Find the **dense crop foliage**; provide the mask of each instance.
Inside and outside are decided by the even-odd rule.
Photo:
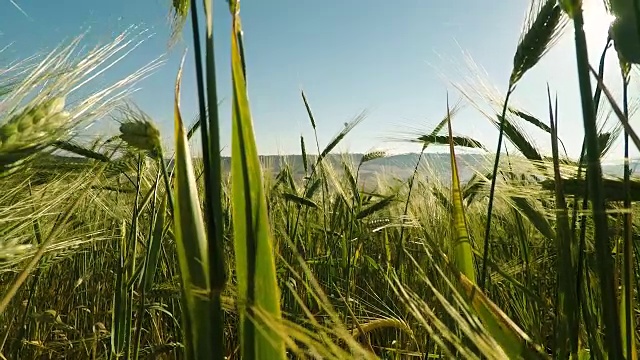
[[[623,135],[625,156],[640,142],[629,120],[635,110],[628,89],[638,55],[640,28],[636,1],[607,1],[615,20],[597,70],[588,61],[581,0],[533,0],[513,57],[513,67],[504,99],[462,85],[456,89],[479,110],[484,100],[494,112],[480,111],[500,131],[496,154],[471,137],[453,135],[464,130],[454,121],[459,107],[443,97],[442,117],[434,128],[406,139],[421,149],[407,177],[382,171],[373,175],[365,170],[389,157],[383,150],[359,155],[335,154],[336,147],[365,118],[363,114],[346,123],[326,145],[300,137],[301,156],[267,161],[258,155],[247,86],[239,2],[230,0],[231,29],[232,118],[218,117],[211,0],[200,3],[173,0],[172,43],[190,15],[194,49],[183,61],[195,61],[199,114],[194,125],[185,124],[180,105],[182,66],[176,70],[173,144],[163,145],[161,132],[143,110],[122,101],[134,85],[160,64],[154,62],[111,86],[75,94],[137,42],[134,34],[124,33],[112,43],[85,53],[78,50],[79,39],[37,61],[29,60],[0,70],[0,355],[8,359],[210,359],[361,358],[372,359],[453,358],[476,359],[637,359],[638,240],[640,233],[635,202],[640,200],[640,180],[632,175],[628,160],[619,176],[605,175],[600,160]],[[548,88],[548,113],[534,115],[508,104],[516,89],[563,33],[573,29],[585,136],[579,160],[561,154],[557,100]],[[108,114],[120,122],[120,133],[91,143],[78,142],[76,130]],[[605,56],[618,56],[623,89],[619,101],[603,81]],[[525,123],[548,135],[552,154],[544,154],[522,129]],[[232,123],[231,159],[220,157],[220,122]],[[305,106],[314,135],[323,122],[313,115],[313,100],[301,92],[300,107]],[[461,150],[479,151],[471,176],[464,177]],[[426,150],[436,146],[448,152],[447,161],[429,165]],[[193,157],[190,139],[199,133],[202,157]],[[499,156],[506,141],[518,152]]]

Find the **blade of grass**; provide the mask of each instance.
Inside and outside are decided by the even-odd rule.
[[[446,116],[450,141],[450,153],[452,184],[451,188],[452,192],[452,202],[454,237],[453,247],[454,255],[454,263],[458,270],[464,274],[471,282],[476,283],[475,270],[471,243],[469,238],[462,200],[461,190],[456,161],[450,116]],[[449,103],[447,97],[447,114],[449,115]]]
[[[124,349],[126,342],[126,333],[130,330],[126,328],[127,304],[126,273],[125,269],[126,263],[126,232],[125,221],[122,222],[120,241],[118,245],[119,255],[119,264],[116,272],[115,287],[112,310],[111,352],[111,355],[117,359],[124,356]]]
[[[595,107],[592,97],[591,85],[589,73],[588,52],[581,1],[577,0],[563,0],[562,2],[569,15],[573,19],[575,40],[576,57],[583,116],[587,161],[587,174],[593,219],[595,227],[595,245],[600,288],[602,299],[602,320],[604,327],[605,338],[607,353],[610,358],[622,359],[623,357],[616,297],[615,285],[613,281],[613,270],[605,203],[603,194],[602,173],[596,120]]]
[[[301,88],[301,96],[308,116],[314,132],[314,136],[318,157],[315,164],[312,167],[310,179],[315,175],[318,168],[320,168],[319,177],[321,181],[322,189],[321,188],[322,200],[323,229],[325,244],[328,244],[327,218],[326,203],[327,193],[325,183],[326,185],[326,174],[321,162],[323,158],[319,145],[319,143],[315,119],[304,91]],[[293,232],[293,236],[296,237],[301,213],[301,209],[298,210]],[[309,187],[309,182],[305,185]]]
[[[487,332],[491,335],[493,341],[499,345],[507,356],[511,359],[548,359],[549,357],[543,350],[541,346],[537,344],[512,320],[470,279],[460,272],[454,264],[450,262],[446,256],[439,248],[431,248],[443,261],[444,265],[451,269],[455,278],[455,289],[462,295],[464,300],[473,311],[478,316]],[[444,275],[443,270],[436,267],[436,271]]]
[[[527,334],[521,329],[493,302],[469,279],[460,272],[458,278],[463,292],[469,300],[471,305],[484,324],[488,332],[490,333],[511,359],[546,359],[548,358],[539,345],[535,344]]]
[[[133,353],[134,360],[139,359],[142,334],[142,326],[145,315],[146,303],[146,294],[151,288],[156,273],[164,230],[164,226],[166,209],[166,198],[163,198],[160,207],[157,209],[157,186],[161,172],[159,171],[156,178],[156,185],[153,192],[154,196],[152,207],[155,220],[150,222],[149,241],[147,251],[141,271],[143,275],[140,277],[139,290],[140,296],[135,328],[134,348]]]
[[[611,45],[611,38],[608,37],[604,48],[600,56],[598,72],[600,77],[604,77],[606,55]],[[582,174],[584,160],[586,149],[586,138],[583,137],[580,156],[578,163],[578,170],[577,179],[580,179]],[[578,197],[575,197],[573,202],[572,225],[572,232],[575,233],[576,229],[578,205]],[[596,87],[594,94],[593,101],[596,114],[599,107],[602,92],[600,87]],[[583,199],[582,209],[586,210],[588,195],[586,189]],[[579,242],[583,242],[582,236]],[[584,220],[584,215],[580,217]],[[579,272],[579,278],[582,276]],[[581,266],[579,262],[579,267]],[[578,291],[579,295],[580,291]]]
[[[626,358],[633,360],[637,360],[637,352],[635,331],[636,329],[635,325],[633,284],[635,281],[634,260],[632,230],[632,215],[631,190],[629,158],[629,135],[625,130],[624,139],[624,197],[624,206],[623,247],[622,290],[620,313],[620,320],[624,325],[622,328],[622,340]],[[621,60],[620,64],[623,83],[623,109],[625,118],[629,119],[629,111],[628,96],[630,65]]]
[[[285,349],[283,339],[271,329],[263,327],[259,328],[253,312],[255,307],[269,314],[276,320],[281,319],[280,300],[280,292],[277,283],[271,236],[267,215],[266,198],[262,183],[262,174],[256,146],[247,92],[240,40],[241,28],[238,2],[230,0],[230,9],[232,16],[231,49],[231,59],[233,90],[232,125],[232,166],[231,170],[233,211],[233,226],[236,254],[236,267],[238,286],[241,350],[242,357],[246,359],[285,359]]]
[[[210,300],[212,309],[211,314],[213,345],[215,349],[224,349],[224,321],[220,295],[225,287],[228,277],[225,262],[223,235],[222,185],[219,124],[214,48],[213,25],[213,6],[211,0],[203,1],[206,20],[206,95],[205,93],[204,78],[202,66],[196,1],[191,0],[191,8],[192,28],[198,92],[202,149],[204,169],[205,211],[207,231],[207,240],[208,258],[210,262],[209,277],[211,284]],[[214,360],[223,360],[222,351],[218,351],[214,356]]]
[[[576,358],[578,349],[578,334],[579,330],[576,285],[577,251],[574,239],[574,234],[570,231],[568,214],[560,171],[557,131],[557,97],[556,100],[555,117],[549,87],[547,87],[553,162],[554,169],[557,229],[556,234],[556,246],[558,250],[558,257],[556,264],[558,276],[557,295],[557,305],[555,328],[556,335],[555,344],[556,350],[555,354],[559,358]]]
[[[184,55],[176,80],[174,105],[175,137],[176,144],[175,169],[175,205],[174,212],[175,240],[182,285],[183,311],[183,333],[186,355],[187,359],[201,359],[214,357],[214,351],[210,337],[212,332],[210,303],[208,298],[210,289],[207,242],[192,162],[185,130],[180,113],[180,85]],[[220,348],[215,350],[220,353]]]

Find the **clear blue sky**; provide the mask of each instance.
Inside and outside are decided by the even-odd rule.
[[[511,69],[513,55],[528,5],[527,1],[506,0],[491,2],[472,0],[409,0],[401,2],[377,0],[343,1],[243,0],[242,9],[250,97],[259,151],[264,154],[299,153],[299,136],[303,133],[308,145],[313,143],[311,128],[300,95],[300,89],[304,88],[315,114],[322,146],[348,121],[365,109],[369,115],[346,139],[341,149],[360,152],[379,147],[396,152],[419,151],[416,145],[388,142],[387,138],[414,129],[429,130],[446,113],[446,91],[453,102],[461,96],[450,83],[472,74],[464,68],[463,51],[486,71],[489,81],[503,92]],[[167,47],[169,33],[168,16],[169,0],[116,0],[102,1],[70,0],[51,2],[14,0],[29,16],[24,15],[8,0],[0,0],[0,47],[13,43],[1,61],[21,59],[39,51],[45,51],[88,30],[87,46],[108,42],[121,31],[134,24],[155,34],[108,74],[114,81],[166,52],[169,60],[160,70],[140,84],[142,89],[133,96],[134,101],[160,125],[168,143],[172,139],[172,95],[174,78],[182,51],[191,39],[190,24],[186,27],[182,42],[169,51]],[[525,76],[515,95],[515,101],[545,121],[547,80],[560,99],[560,134],[572,156],[578,153],[582,138],[582,125],[575,66],[572,29],[568,28],[564,37],[536,68]],[[219,96],[225,102],[221,105],[223,145],[230,146],[229,15],[225,1],[216,1],[215,23]],[[494,149],[498,131],[471,106],[467,105],[454,122],[454,132],[472,136]],[[601,0],[589,0],[588,35],[595,64],[606,35],[606,25],[599,13]],[[195,116],[197,107],[192,57],[187,57],[183,87],[183,116],[188,122]],[[548,135],[532,129],[533,140],[548,150]],[[610,56],[609,74],[617,80],[616,60]],[[107,127],[115,132],[117,123]]]

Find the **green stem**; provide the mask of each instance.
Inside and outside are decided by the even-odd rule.
[[[624,293],[625,335],[626,355],[628,359],[632,359],[633,349],[633,343],[635,340],[635,330],[633,326],[632,312],[634,311],[633,303],[634,299],[633,296],[632,281],[634,276],[633,261],[632,224],[632,212],[630,177],[629,150],[629,134],[625,129],[624,138],[624,192],[625,196],[624,203],[624,208],[627,212],[624,215],[624,226],[623,271]],[[623,109],[625,117],[628,119],[629,115],[628,96],[628,90],[629,80],[628,75],[623,72]]]
[[[208,197],[210,201],[208,223],[210,232],[216,236],[209,236],[209,258],[211,263],[210,274],[212,290],[220,292],[224,289],[228,276],[226,271],[224,254],[223,233],[222,188],[220,133],[219,128],[219,115],[216,107],[218,103],[216,84],[216,72],[214,52],[213,25],[210,18],[208,18],[207,27],[206,58],[206,69],[208,116],[208,125],[209,161],[206,166],[205,179],[205,189],[210,191]],[[202,133],[206,132],[203,127]]]
[[[505,99],[500,120],[498,143],[494,163],[492,180],[491,182],[487,215],[483,248],[482,270],[479,286],[481,290],[485,290],[485,285],[487,274],[487,261],[489,254],[491,225],[493,205],[495,196],[495,190],[501,150],[504,133],[504,123],[509,99],[514,89],[513,85],[510,83]]]
[[[619,322],[617,314],[616,289],[613,279],[613,268],[608,233],[607,216],[605,210],[605,203],[602,178],[602,172],[594,102],[591,96],[591,86],[589,70],[587,42],[583,27],[584,23],[582,12],[581,3],[574,1],[573,8],[573,19],[575,35],[576,56],[582,107],[587,154],[587,174],[589,191],[592,205],[592,212],[595,228],[595,243],[602,301],[602,313],[607,351],[610,358],[623,359]]]
[[[217,96],[213,30],[213,5],[211,0],[205,0],[206,26],[206,94],[203,82],[204,77],[202,68],[198,21],[196,1],[191,1],[191,11],[194,52],[197,80],[199,110],[201,121],[201,135],[204,169],[205,212],[207,231],[210,289],[212,331],[214,354],[214,359],[220,360],[224,359],[224,316],[221,304],[221,294],[225,287],[228,277],[225,264],[223,228],[222,201],[221,197],[222,189],[219,124],[219,118],[217,108],[218,101]]]
[[[419,156],[414,168],[412,175],[409,181],[408,193],[403,212],[403,225],[400,229],[400,234],[397,247],[396,263],[395,266],[396,270],[399,271],[400,280],[404,282],[404,275],[402,270],[402,266],[404,255],[404,230],[405,228],[404,223],[404,219],[407,217],[411,194],[413,189],[415,178],[425,150],[427,146],[423,145],[422,149]]]
[[[596,325],[589,312],[589,307],[587,301],[587,294],[583,290],[583,279],[587,279],[584,268],[586,243],[586,215],[582,215],[578,216],[578,196],[574,197],[572,216],[572,226],[571,230],[572,234],[576,233],[578,217],[580,222],[576,288],[577,298],[577,305],[581,308],[583,317],[587,331],[589,340],[589,347],[593,351],[595,359],[604,359],[599,345],[595,336],[596,330]],[[608,37],[600,58],[598,73],[601,79],[604,75],[606,54],[611,45],[611,38]],[[578,170],[577,179],[581,179],[586,149],[586,138],[583,137],[583,142],[581,148],[581,152],[578,164]],[[594,91],[593,100],[596,114],[599,107],[602,91],[600,87],[596,87]],[[588,208],[589,189],[586,186],[582,198],[581,208],[584,213]],[[588,182],[588,177],[585,175],[585,182]]]
[[[599,78],[604,78],[605,62],[607,52],[611,45],[611,37],[608,37],[604,48],[601,54],[599,63],[598,74]],[[577,179],[579,180],[582,175],[582,167],[584,160],[586,149],[586,140],[583,136],[583,142],[581,148],[580,159],[579,157]],[[602,90],[599,86],[594,90],[593,101],[596,115],[599,107]],[[575,233],[576,227],[578,206],[577,208],[578,197],[576,196],[574,199],[572,217],[572,232]],[[586,210],[586,202],[588,189],[586,187],[584,197],[585,200],[583,210]],[[585,215],[582,215],[580,220],[584,220]]]
[[[159,165],[161,168],[162,173],[165,185],[167,196],[168,204],[170,212],[173,217],[174,209],[174,203],[173,199],[171,183],[169,177],[166,166],[163,159],[165,159],[164,158],[162,151],[160,154]]]

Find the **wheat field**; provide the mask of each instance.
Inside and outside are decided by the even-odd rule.
[[[182,65],[175,72],[173,134],[163,134],[153,119],[128,99],[135,86],[163,64],[156,60],[114,83],[88,93],[80,90],[140,40],[132,30],[119,35],[110,43],[81,53],[80,37],[42,57],[0,68],[0,359],[586,359],[637,359],[640,225],[635,212],[640,196],[640,178],[633,175],[628,160],[619,171],[603,171],[602,158],[611,153],[613,142],[623,139],[625,159],[640,143],[631,120],[636,106],[628,91],[640,59],[640,4],[631,0],[606,0],[607,9],[615,18],[599,63],[589,63],[581,0],[533,0],[512,53],[513,65],[504,94],[488,94],[481,86],[457,87],[460,100],[445,96],[437,126],[405,137],[419,151],[401,176],[380,166],[390,155],[382,150],[357,155],[340,153],[337,146],[366,119],[363,113],[344,125],[327,144],[319,143],[312,98],[299,94],[315,138],[300,137],[300,154],[268,159],[259,155],[248,96],[239,1],[228,1],[231,24],[231,69],[215,68],[211,2],[172,1],[172,35],[179,36],[190,16],[193,51],[185,54],[182,62],[196,60],[198,116],[190,123],[181,110]],[[510,104],[518,85],[566,32],[574,39],[577,72],[584,133],[580,158],[569,158],[556,131],[559,121],[557,96],[548,90],[548,114],[542,119]],[[466,135],[455,119],[460,107],[471,103],[499,132],[497,144],[484,144]],[[216,72],[231,71],[233,95],[231,119],[219,117]],[[86,126],[108,115],[120,128],[88,142],[78,136]],[[606,57],[616,58],[622,88],[612,90],[603,80]],[[546,153],[532,141],[522,125],[533,126],[547,135],[552,152]],[[231,157],[221,156],[220,123],[232,123]],[[437,163],[430,162],[428,151],[437,146],[447,152]],[[478,154],[472,164],[461,163],[468,150]]]

